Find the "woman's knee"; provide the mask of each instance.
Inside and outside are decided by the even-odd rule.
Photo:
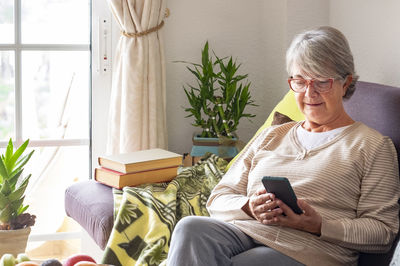
[[[204,232],[204,231],[207,226],[209,218],[208,217],[194,216],[187,216],[183,218],[177,223],[177,224],[174,229],[174,234],[179,234],[188,237],[194,236],[198,235],[197,232]]]

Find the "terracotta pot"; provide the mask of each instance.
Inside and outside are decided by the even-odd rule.
[[[28,237],[30,233],[31,229],[30,227],[26,227],[26,228],[14,230],[0,230],[0,257],[7,253],[13,254],[15,258],[19,253],[25,253]]]

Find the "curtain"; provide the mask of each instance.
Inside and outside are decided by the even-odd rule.
[[[166,95],[165,64],[162,38],[161,33],[166,11],[166,0],[108,0],[112,12],[121,30],[121,34],[116,51],[113,64],[112,85],[108,123],[107,154],[125,153],[139,150],[155,148],[167,148],[166,111]]]

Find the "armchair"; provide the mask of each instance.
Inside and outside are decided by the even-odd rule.
[[[364,122],[367,125],[390,137],[394,143],[398,154],[400,154],[400,88],[372,83],[359,81],[355,92],[351,99],[344,102],[346,110],[353,119]],[[113,197],[111,188],[98,183],[92,180],[88,180],[71,186],[65,191],[65,210],[67,214],[78,222],[89,234],[101,249],[105,249],[113,224]],[[373,254],[361,253],[359,259],[358,265],[388,265],[391,259],[399,237],[397,237],[395,242],[389,252],[382,254]],[[282,110],[277,110],[283,113]]]

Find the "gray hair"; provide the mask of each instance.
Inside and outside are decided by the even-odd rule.
[[[342,98],[349,99],[355,91],[355,84],[359,77],[355,71],[353,57],[347,40],[343,34],[338,30],[332,27],[327,26],[323,26],[316,29],[304,32],[296,35],[286,53],[286,65],[288,74],[292,75],[293,68],[296,64],[305,74],[310,76],[315,75],[319,77],[331,77],[343,80],[345,80],[348,75],[352,75],[353,79],[346,92],[346,94]]]

